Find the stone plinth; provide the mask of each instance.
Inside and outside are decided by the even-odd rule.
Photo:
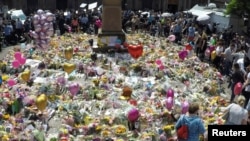
[[[117,43],[124,44],[122,43],[126,40],[125,35],[125,34],[122,30],[122,15],[121,0],[102,0],[103,5],[102,12],[102,27],[101,31],[98,35],[98,48],[106,48],[108,49],[112,47],[116,47]]]

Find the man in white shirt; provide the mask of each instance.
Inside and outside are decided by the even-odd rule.
[[[229,47],[225,49],[224,54],[223,52],[224,60],[224,67],[223,71],[224,75],[225,75],[229,76],[232,68],[232,66],[235,50],[236,52],[235,48],[235,44],[231,43]]]

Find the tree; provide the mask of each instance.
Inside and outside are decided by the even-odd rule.
[[[248,0],[232,0],[227,4],[226,11],[225,13],[228,14],[232,14],[237,15],[241,17],[245,14],[246,14],[250,15],[250,1]]]

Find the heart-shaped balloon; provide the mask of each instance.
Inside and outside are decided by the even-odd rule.
[[[138,110],[134,108],[133,108],[129,110],[127,114],[127,117],[130,122],[132,122],[136,121],[139,117],[140,115],[139,110]]]
[[[64,50],[64,55],[67,60],[70,60],[73,56],[73,48],[71,47],[69,47]]]
[[[30,70],[27,70],[23,72],[22,71],[21,76],[22,80],[25,80],[23,81],[28,82],[30,78]]]
[[[69,74],[75,70],[76,69],[76,65],[74,64],[65,63],[63,66],[64,71],[68,73]]]
[[[14,60],[12,63],[13,68],[19,68],[20,64],[21,65],[19,61],[18,60]]]
[[[134,59],[138,59],[143,53],[143,46],[139,44],[140,45],[130,45],[126,48],[128,48],[128,51],[130,54]]]
[[[47,96],[45,94],[41,94],[38,96],[37,97],[35,101],[36,107],[37,105],[38,110],[42,111],[46,108],[47,104]]]
[[[79,92],[80,88],[79,84],[78,83],[74,83],[72,84],[68,87],[68,88],[70,92],[72,95],[73,96],[74,96]]]
[[[21,57],[20,60],[18,60],[21,65],[24,65],[26,62],[26,58],[25,57]]]
[[[13,79],[9,79],[8,81],[8,85],[11,87],[15,85],[16,83],[17,82]]]
[[[15,52],[14,56],[16,60],[20,60],[22,57],[22,53],[18,52]]]

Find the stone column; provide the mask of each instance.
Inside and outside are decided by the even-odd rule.
[[[101,47],[114,47],[117,43],[114,42],[118,40],[122,45],[125,40],[125,34],[122,30],[122,13],[121,0],[103,0],[102,2],[103,6],[102,17],[102,27],[101,31],[98,35],[98,48]]]

